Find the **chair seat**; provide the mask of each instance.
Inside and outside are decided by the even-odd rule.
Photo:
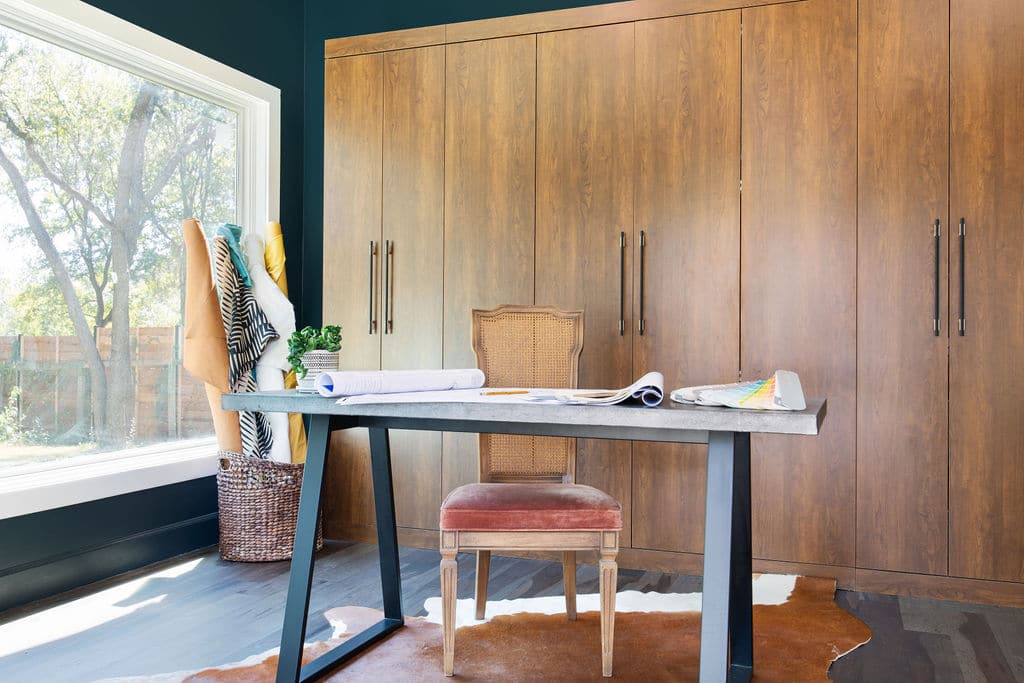
[[[549,483],[528,484],[520,483],[473,483],[459,487],[450,493],[441,505],[440,524],[442,530],[457,531],[600,530],[618,530],[622,528],[621,506],[617,500],[596,488],[579,484]]]

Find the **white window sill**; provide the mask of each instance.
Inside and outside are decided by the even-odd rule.
[[[57,464],[31,465],[15,468],[10,473],[0,473],[0,519],[4,519],[213,475],[218,471],[217,443],[212,437],[173,442],[97,455],[82,456]]]

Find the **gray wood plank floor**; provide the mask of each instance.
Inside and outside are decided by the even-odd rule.
[[[0,682],[80,682],[115,676],[142,675],[194,669],[238,660],[278,646],[287,581],[288,563],[251,564],[227,563],[212,550],[88,587],[0,615]],[[870,625],[875,634],[872,641],[833,665],[831,679],[844,682],[877,681],[1024,682],[1024,610],[841,591],[836,600]],[[330,628],[322,612],[341,604],[380,607],[376,546],[330,542],[318,558],[313,584],[308,639],[328,638]],[[536,560],[496,558],[492,561],[491,595],[492,599],[561,594],[561,566]],[[421,614],[424,599],[439,595],[438,556],[433,550],[401,549],[405,612],[411,615]],[[687,592],[701,589],[699,577],[620,569],[618,590]],[[473,557],[460,556],[459,597],[473,595]],[[579,566],[578,591],[597,592],[597,571],[592,565]],[[39,628],[51,629],[25,647],[3,646]]]

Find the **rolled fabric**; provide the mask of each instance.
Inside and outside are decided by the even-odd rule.
[[[219,449],[241,453],[241,439],[238,413],[221,408],[221,394],[229,391],[229,367],[226,334],[221,317],[219,304],[211,273],[211,257],[200,222],[195,218],[182,221],[183,238],[186,250],[186,268],[183,365],[190,374],[204,382]]]
[[[264,261],[267,272],[277,285],[284,295],[288,296],[288,289],[285,264],[286,260],[281,225],[275,221],[269,221],[265,227],[265,244]],[[289,435],[292,463],[303,463],[306,457],[307,443],[304,423],[300,413],[289,413]],[[289,369],[285,377],[284,388],[291,389],[297,388],[297,381],[294,371]]]
[[[334,397],[368,394],[379,394],[478,388],[483,386],[486,377],[480,369],[410,370],[360,371],[341,371],[320,373],[314,383],[321,396]]]
[[[252,287],[247,264],[242,251],[241,240],[243,233],[243,227],[234,224],[226,223],[218,227],[216,231],[216,236],[224,238],[230,251],[230,257],[234,265],[239,277],[246,287]]]
[[[249,271],[252,287],[252,294],[279,336],[267,344],[257,361],[257,365],[271,366],[286,371],[290,369],[288,343],[288,339],[295,330],[295,315],[293,305],[267,272],[264,263],[264,246],[262,238],[254,234],[247,234],[243,239],[245,253],[250,264]],[[260,390],[266,390],[261,384]]]

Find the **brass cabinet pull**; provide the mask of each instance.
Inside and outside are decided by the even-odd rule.
[[[645,316],[644,318],[645,306],[644,298],[645,292],[645,255],[646,241],[645,232],[641,229],[640,235],[639,270],[639,309],[638,332],[640,336],[644,335],[645,329]]]
[[[959,296],[960,304],[959,309],[958,332],[959,336],[965,336],[966,328],[965,295],[965,245],[966,223],[964,218],[961,218],[959,225]]]
[[[384,334],[393,334],[393,263],[392,265],[394,241],[386,240],[385,246],[384,263],[385,268],[384,285],[384,313],[385,319]]]
[[[940,219],[936,219],[934,223],[934,294],[933,324],[934,336],[940,336],[940,277],[941,225]]]
[[[620,272],[619,313],[618,329],[620,336],[624,336],[625,326],[625,270],[626,246],[625,231],[620,231],[619,245],[620,249]]]

